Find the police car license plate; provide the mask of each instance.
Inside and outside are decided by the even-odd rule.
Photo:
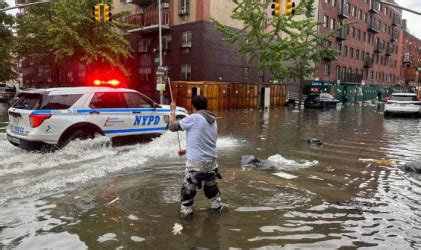
[[[16,144],[20,144],[20,139],[13,137],[9,135],[7,135],[7,139],[11,142]]]
[[[10,124],[10,127],[12,131],[19,134],[23,134],[24,133],[24,129],[25,128],[21,127],[14,125]]]

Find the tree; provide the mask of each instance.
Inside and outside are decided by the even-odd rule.
[[[114,67],[118,68],[127,75],[127,72],[124,67],[122,61],[130,56],[131,50],[130,44],[124,36],[123,31],[131,27],[130,25],[120,21],[122,16],[128,13],[123,13],[113,14],[113,21],[108,23],[97,23],[92,20],[92,7],[99,1],[89,0],[72,1],[64,0],[56,0],[51,3],[38,6],[29,7],[26,15],[18,19],[17,24],[18,35],[16,39],[15,50],[21,58],[31,57],[41,64],[48,65],[57,70],[55,82],[60,83],[59,75],[60,67],[66,65],[80,63],[89,66],[93,65],[98,62],[105,63]]]
[[[300,96],[302,92],[304,78],[313,77],[316,62],[323,60],[333,60],[336,56],[338,50],[325,46],[328,41],[335,35],[339,28],[325,34],[317,33],[317,27],[323,24],[314,18],[314,0],[301,0],[299,5],[295,9],[295,16],[272,16],[268,12],[270,1],[252,0],[233,0],[236,5],[231,16],[231,17],[244,23],[244,28],[240,30],[234,30],[213,19],[217,30],[221,32],[227,41],[233,43],[241,54],[248,54],[252,55],[249,62],[256,59],[259,63],[259,69],[263,71],[268,70],[271,74],[273,80],[300,79]]]
[[[10,80],[15,79],[17,75],[13,69],[14,63],[13,64],[14,59],[11,53],[11,48],[13,37],[12,29],[14,22],[14,16],[8,15],[4,12],[0,12],[0,82],[4,82]],[[6,8],[8,6],[6,2],[2,0],[0,0],[0,9]]]

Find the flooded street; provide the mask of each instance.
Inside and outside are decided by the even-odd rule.
[[[421,124],[417,118],[385,118],[377,107],[347,107],[335,110],[304,110],[297,112],[286,109],[244,111],[218,112],[218,161],[223,178],[220,182],[223,202],[229,209],[221,215],[208,212],[209,205],[201,189],[196,197],[194,218],[181,219],[179,215],[179,195],[185,158],[178,157],[177,134],[169,132],[149,143],[117,147],[111,147],[105,138],[72,142],[61,151],[45,154],[26,152],[11,145],[6,139],[7,107],[2,105],[0,112],[0,249],[185,249],[250,249],[307,248],[371,247],[383,249],[406,249],[421,248],[421,175],[402,171],[395,166],[416,161],[421,162]],[[278,154],[289,161],[319,161],[317,166],[293,167],[284,162],[274,169],[243,169],[240,165],[241,155],[254,155],[263,160]],[[318,138],[323,146],[313,146],[306,143],[309,138]],[[174,234],[173,229],[176,224],[183,226],[179,234]],[[185,145],[185,133],[180,133],[182,145]]]

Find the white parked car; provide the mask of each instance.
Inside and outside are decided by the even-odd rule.
[[[416,114],[416,115],[420,114],[421,103],[415,93],[393,93],[386,102],[385,104],[384,115],[399,114]]]
[[[144,95],[134,90],[123,88],[99,87],[73,87],[67,88],[32,89],[19,92],[8,111],[9,115],[9,125],[7,129],[7,137],[10,143],[19,147],[32,150],[38,150],[62,147],[72,140],[79,139],[93,138],[97,135],[102,135],[112,138],[131,138],[141,136],[161,135],[167,129],[170,110],[169,105],[159,105]],[[187,110],[178,106],[176,116],[180,119],[188,115]]]

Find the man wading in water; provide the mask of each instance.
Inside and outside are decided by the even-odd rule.
[[[222,211],[224,208],[221,202],[220,193],[217,184],[216,177],[220,178],[218,171],[218,165],[216,161],[217,155],[216,151],[217,133],[217,124],[215,114],[207,110],[207,99],[203,96],[197,95],[192,98],[192,109],[193,113],[187,117],[177,121],[175,116],[176,106],[175,102],[171,102],[171,113],[169,119],[169,129],[174,132],[179,130],[183,130],[187,132],[186,141],[187,149],[180,149],[178,153],[181,156],[187,154],[186,168],[181,189],[181,215],[186,216],[192,214],[193,210],[192,207],[197,188],[201,188],[204,182],[204,194],[209,200],[211,205],[211,209],[217,211]]]

